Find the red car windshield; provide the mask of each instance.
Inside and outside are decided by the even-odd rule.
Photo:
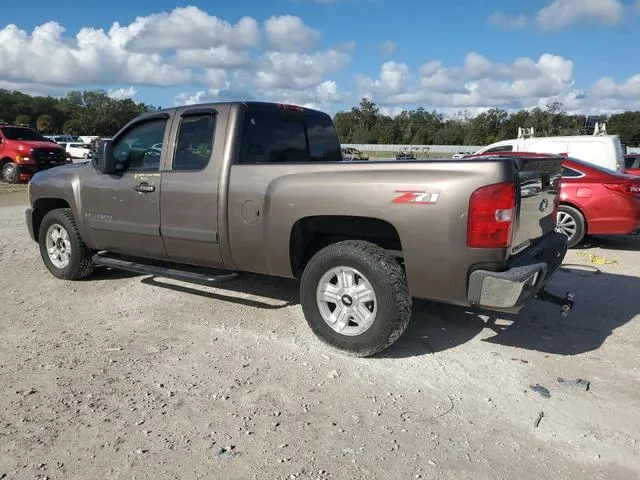
[[[47,141],[44,137],[34,129],[23,127],[1,127],[0,129],[5,137],[9,140],[38,141]]]

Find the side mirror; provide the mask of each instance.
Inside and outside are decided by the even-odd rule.
[[[92,163],[98,172],[105,174],[112,174],[116,173],[116,161],[113,150],[113,145],[111,139],[99,140],[99,142],[95,154],[92,159]]]

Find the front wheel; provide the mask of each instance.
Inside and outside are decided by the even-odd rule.
[[[18,166],[13,162],[8,162],[3,165],[2,171],[2,177],[4,181],[11,184],[15,184],[19,183],[19,173]]]
[[[410,320],[412,301],[403,269],[394,257],[375,244],[361,241],[343,241],[325,247],[312,257],[302,274],[300,298],[303,311],[310,328],[323,342],[348,354],[361,357],[374,355],[395,343],[405,330]]]
[[[46,267],[55,277],[68,280],[77,280],[87,277],[93,272],[94,266],[92,259],[93,252],[86,246],[80,234],[74,219],[71,209],[56,209],[46,214],[41,223],[38,237],[41,256]]]
[[[564,234],[568,237],[567,242],[567,247],[572,248],[579,244],[584,238],[586,234],[586,222],[583,215],[576,209],[567,205],[561,205],[558,210],[556,231]]]

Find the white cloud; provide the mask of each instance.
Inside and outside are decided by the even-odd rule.
[[[197,67],[232,68],[242,68],[250,66],[251,62],[248,52],[233,50],[225,44],[207,49],[192,49],[178,50],[172,58],[169,59],[170,63],[177,66],[190,68]]]
[[[107,92],[108,96],[116,100],[120,100],[131,99],[137,94],[137,89],[131,85],[130,87],[115,89],[109,89]]]
[[[624,6],[620,0],[556,0],[548,6],[540,10],[537,15],[537,20],[539,27],[543,30],[558,30],[577,23],[588,21],[597,21],[612,26],[620,24],[623,18]]]
[[[389,53],[395,53],[398,47],[397,43],[393,41],[384,41],[380,46],[380,47],[384,52]]]
[[[182,8],[178,7],[169,13],[165,12],[138,18],[131,24],[123,28],[116,22],[109,32],[110,36],[127,46],[129,50],[143,52],[159,52],[169,49],[182,49],[205,48],[222,45],[237,49],[244,49],[259,46],[261,36],[258,22],[250,17],[244,17],[235,25],[211,15],[194,6],[189,6]]]
[[[527,19],[525,15],[521,14],[513,16],[509,16],[502,12],[498,11],[493,13],[488,17],[488,22],[492,25],[503,28],[510,29],[516,29],[523,28],[528,24]]]
[[[528,108],[550,99],[562,98],[580,100],[581,96],[576,88],[572,62],[560,56],[545,54],[541,55],[537,61],[529,58],[518,58],[511,64],[495,63],[473,51],[466,55],[462,67],[448,67],[437,61],[427,62],[414,71],[404,63],[387,62],[383,64],[378,78],[361,77],[357,79],[359,97],[367,95],[382,106],[390,107],[420,105],[452,111],[463,109],[483,109],[497,107],[512,109]],[[630,81],[625,91],[633,92],[634,83]],[[585,107],[586,103],[582,98],[579,108]],[[636,96],[640,103],[640,93]]]
[[[340,51],[351,54],[355,53],[356,49],[356,42],[354,41],[351,41],[343,43],[337,45],[334,49]]]
[[[272,50],[280,52],[307,52],[317,43],[320,37],[319,32],[306,26],[299,17],[284,15],[285,16],[272,17],[265,21],[265,30],[268,42]]]
[[[247,80],[260,90],[281,89],[285,88],[296,89],[312,88],[323,82],[326,76],[339,70],[346,66],[350,59],[347,54],[334,50],[330,50],[323,52],[317,52],[313,54],[306,54],[275,52],[266,52],[257,71],[248,73],[251,76]]]

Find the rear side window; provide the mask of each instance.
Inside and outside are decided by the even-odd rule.
[[[216,119],[215,115],[211,113],[185,116],[181,119],[177,137],[176,146],[173,164],[173,170],[202,170],[208,165],[213,149],[213,138],[215,129]]]
[[[562,177],[566,177],[570,178],[574,177],[574,178],[583,176],[584,174],[573,169],[563,166],[561,168],[561,173]]]
[[[337,162],[342,161],[342,154],[340,144],[331,120],[326,117],[307,115],[285,114],[278,112],[258,111],[246,113],[243,129],[239,163],[244,164]]]
[[[484,152],[485,153],[507,152],[511,152],[513,149],[512,145],[504,145],[500,146],[494,147]]]

